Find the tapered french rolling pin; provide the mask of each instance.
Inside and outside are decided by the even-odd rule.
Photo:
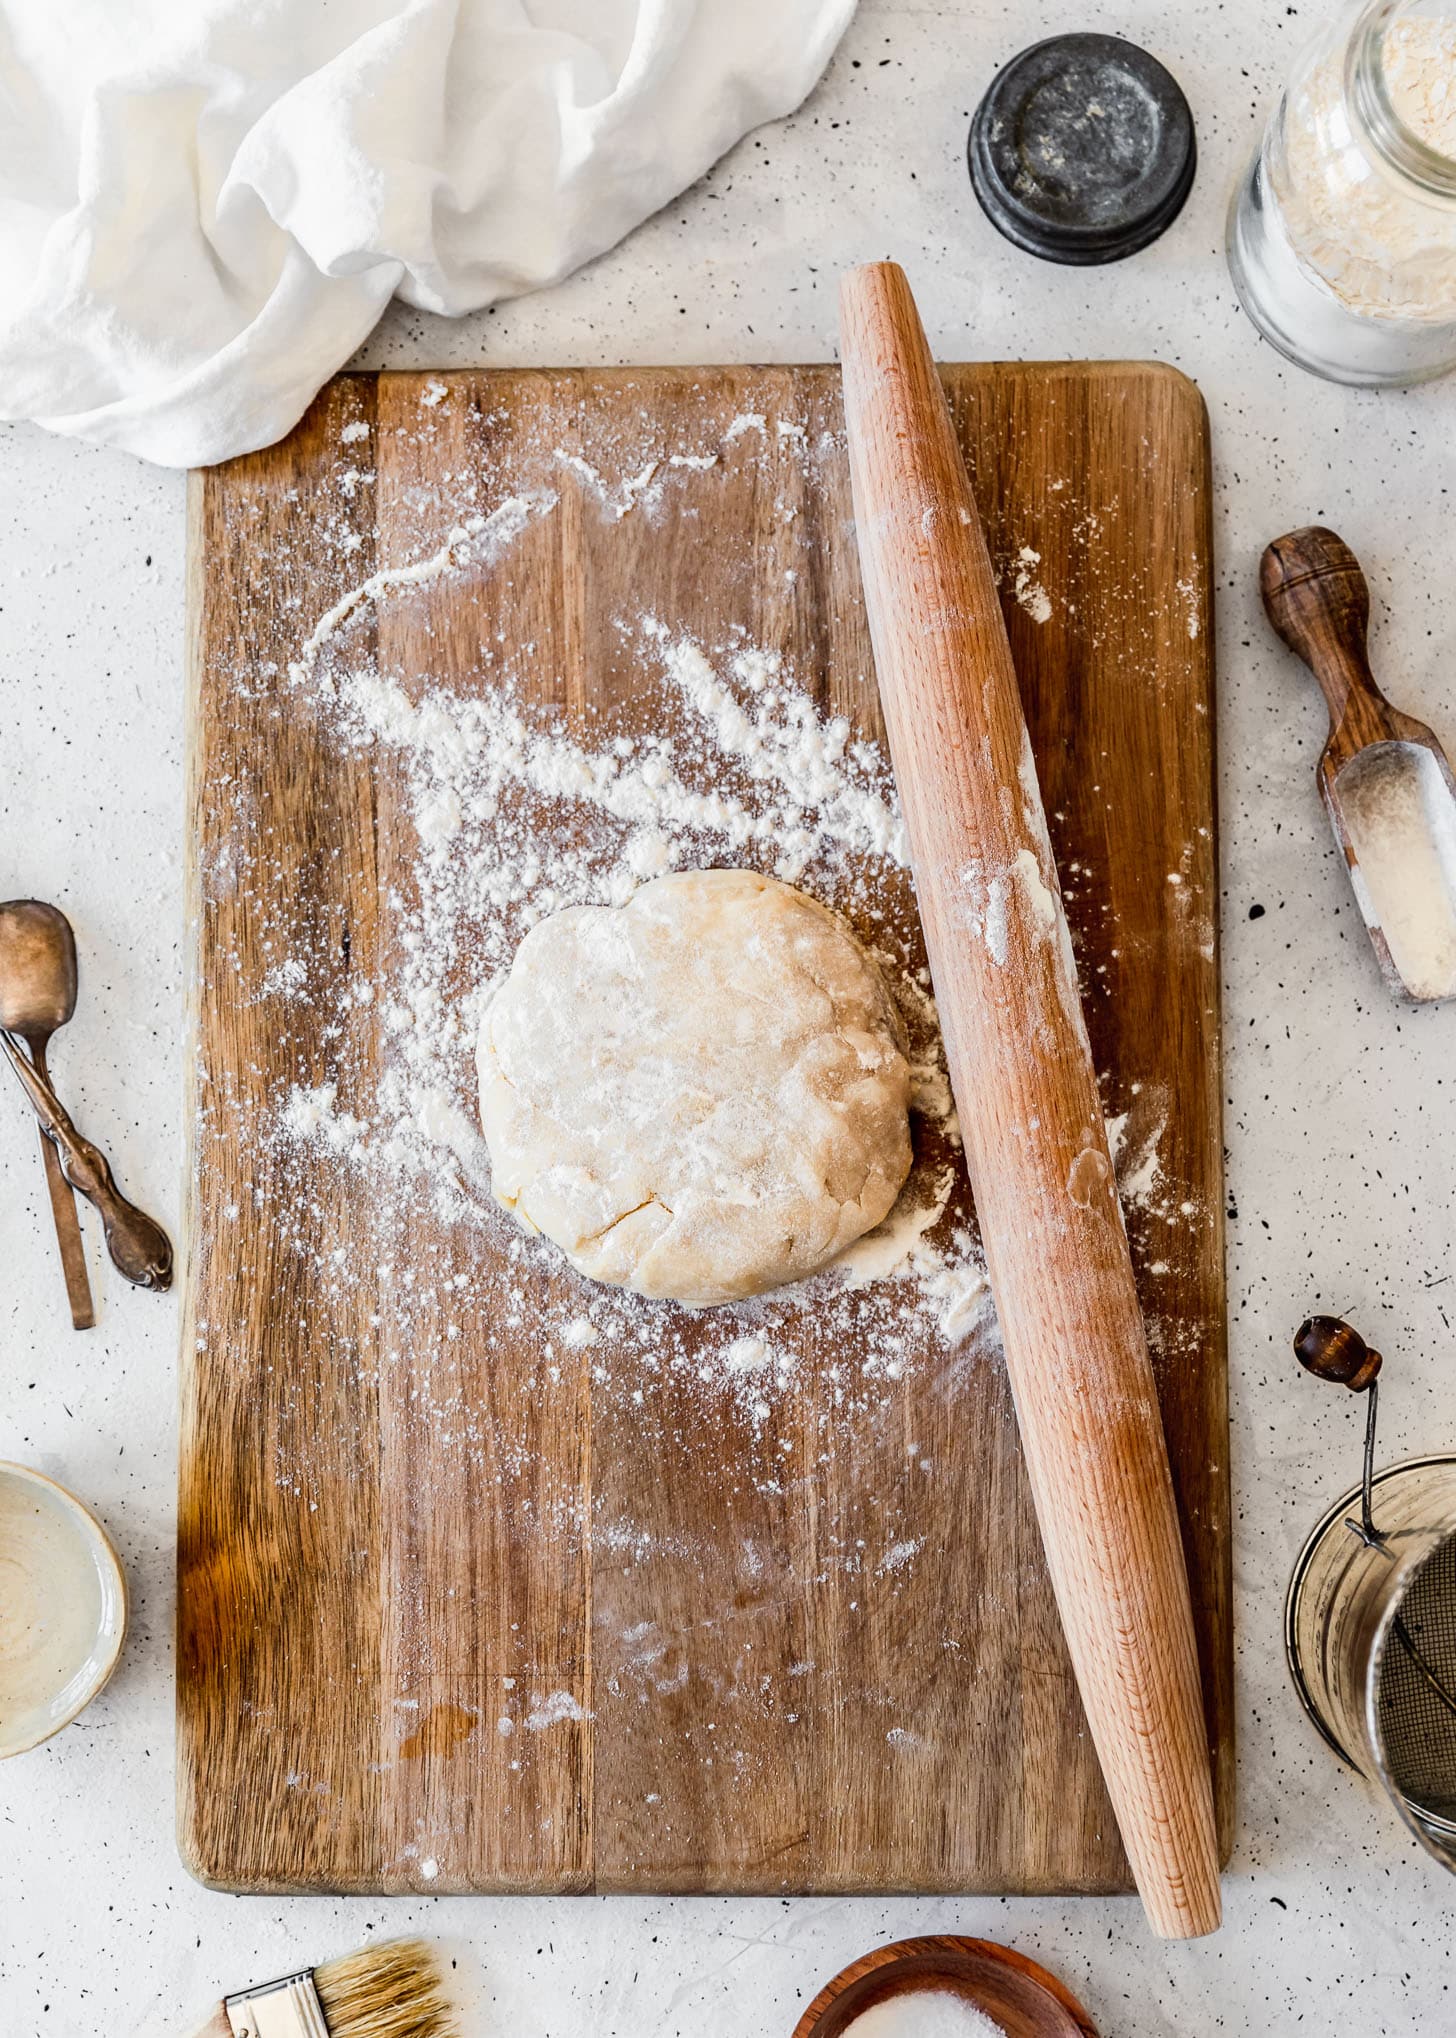
[[[988,549],[945,400],[904,273],[888,262],[849,271],[841,287],[843,385],[857,536],[878,681],[966,1155],[1047,1562],[1081,1696],[1135,1881],[1153,1929],[1167,1938],[1206,1935],[1220,1924],[1218,1845],[1191,1604],[1167,1451],[1057,876]]]

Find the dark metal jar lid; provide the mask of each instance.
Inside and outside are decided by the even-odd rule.
[[[968,147],[971,180],[981,206],[997,229],[1016,245],[1042,258],[1066,264],[1102,264],[1132,254],[1156,239],[1177,216],[1193,183],[1197,155],[1192,118],[1186,98],[1169,72],[1143,49],[1117,37],[1075,32],[1039,42],[1018,54],[999,73],[973,116]]]

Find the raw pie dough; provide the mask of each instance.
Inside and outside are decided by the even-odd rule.
[[[484,1016],[478,1050],[482,1118],[497,1199],[529,1230],[546,1233],[582,1272],[599,1281],[702,1306],[740,1299],[810,1274],[887,1216],[910,1168],[909,1075],[902,1022],[875,965],[840,918],[792,886],[749,871],[705,870],[664,876],[640,888],[624,907],[570,907],[543,921],[528,934]]]

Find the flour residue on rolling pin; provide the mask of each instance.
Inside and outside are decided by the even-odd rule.
[[[1114,1178],[1111,1160],[1098,1147],[1088,1146],[1078,1152],[1069,1170],[1066,1188],[1069,1198],[1078,1208],[1091,1209],[1110,1194]]]
[[[1031,849],[1024,848],[1018,851],[1013,861],[1013,869],[1028,903],[1034,923],[1046,934],[1055,934],[1058,925],[1059,909],[1056,897],[1044,881],[1037,857]]]
[[[1342,769],[1334,783],[1334,796],[1356,860],[1350,875],[1366,924],[1382,931],[1395,966],[1410,993],[1419,998],[1442,998],[1456,993],[1456,801],[1435,757],[1420,744],[1392,743],[1370,746]]]
[[[964,902],[965,925],[972,938],[983,942],[994,964],[999,968],[1005,968],[1009,953],[1008,890],[1006,874],[999,872],[988,875],[980,859],[972,859],[960,871],[960,884]]]
[[[1023,954],[1038,946],[1047,950],[1058,998],[1070,1024],[1085,1039],[1085,1017],[1081,1004],[1076,961],[1064,908],[1048,877],[1052,872],[1052,854],[1028,745],[1018,770],[1023,791],[1022,822],[1027,833],[1040,847],[1022,846],[1000,868],[991,868],[981,857],[969,860],[958,874],[963,923],[972,938],[983,943],[995,967],[1005,970],[1011,957],[1013,925],[1020,930]]]

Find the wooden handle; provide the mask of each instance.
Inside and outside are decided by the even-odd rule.
[[[1405,732],[1373,676],[1366,643],[1370,607],[1368,586],[1355,555],[1338,535],[1323,527],[1303,527],[1274,540],[1263,553],[1260,575],[1261,594],[1270,623],[1287,645],[1313,669],[1329,708],[1331,763],[1335,769],[1368,743],[1399,739]]]
[[[1221,1920],[1216,1831],[1191,1608],[1168,1460],[1067,928],[991,562],[938,377],[903,272],[891,263],[850,271],[840,292],[844,395],[859,550],[881,694],[966,1153],[1047,1560],[1089,1724],[1138,1887],[1154,1929],[1171,1938],[1209,1933]]]
[[[224,2004],[219,2004],[213,2014],[191,2034],[191,2038],[232,2038],[232,2032]]]
[[[106,1244],[112,1261],[129,1282],[147,1289],[164,1290],[170,1286],[173,1268],[172,1245],[163,1228],[120,1193],[104,1154],[78,1131],[47,1080],[41,1076],[10,1035],[0,1031],[0,1043],[29,1098],[44,1131],[58,1151],[66,1181],[91,1202],[101,1216]]]
[[[1318,1316],[1305,1320],[1294,1338],[1294,1350],[1302,1366],[1317,1377],[1346,1387],[1353,1392],[1364,1392],[1375,1380],[1383,1363],[1381,1354],[1368,1346],[1350,1325],[1337,1317]]]

